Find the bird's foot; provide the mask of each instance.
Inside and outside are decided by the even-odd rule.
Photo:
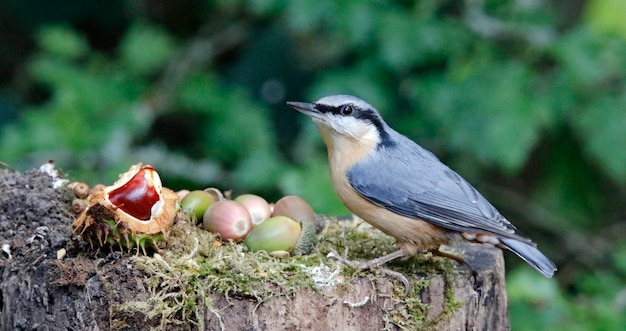
[[[388,259],[389,255],[391,255],[397,252],[375,259],[365,263],[360,263],[343,258],[335,252],[331,252],[327,254],[328,258],[335,260],[351,268],[361,270],[366,270],[375,268],[385,274],[394,278],[400,282],[405,286],[405,296],[409,295],[410,288],[410,284],[408,280],[402,273],[385,268],[380,266],[389,260],[394,258]]]
[[[351,268],[356,269],[360,269],[360,264],[354,261],[348,260],[339,256],[336,252],[332,251],[327,254],[327,258],[335,260]]]

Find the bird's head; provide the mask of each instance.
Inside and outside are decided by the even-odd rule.
[[[383,143],[389,138],[388,127],[376,109],[366,102],[356,97],[348,95],[332,95],[320,99],[314,103],[296,102],[286,102],[289,106],[310,117],[318,126],[325,140],[330,139],[330,142],[340,142],[346,139],[373,143],[376,145]]]

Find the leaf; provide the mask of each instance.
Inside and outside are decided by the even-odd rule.
[[[187,111],[194,112],[207,113],[218,111],[220,106],[217,100],[220,100],[221,91],[215,77],[213,75],[204,73],[198,73],[187,78],[178,91],[176,101],[178,105]]]
[[[534,97],[531,88],[532,74],[524,64],[517,62],[501,62],[493,61],[486,67],[478,67],[457,82],[438,76],[424,82],[418,86],[420,108],[432,116],[444,132],[452,148],[466,153],[470,153],[485,163],[498,165],[510,173],[517,172],[522,167],[539,136],[539,131],[548,123],[550,110],[541,103],[542,99]]]
[[[531,269],[523,267],[525,268],[519,268],[510,273],[507,278],[507,294],[510,300],[522,300],[527,302],[531,302],[537,305],[558,302],[561,298],[556,280],[546,278]]]
[[[594,30],[602,33],[615,34],[619,35],[626,40],[626,20],[623,19],[626,15],[626,2],[619,0],[592,0],[585,6],[584,15],[585,22]]]
[[[336,1],[326,0],[313,1],[303,0],[293,0],[288,2],[285,18],[288,26],[290,30],[301,33],[310,31],[318,26],[322,25],[325,20],[331,21],[330,18],[338,13]]]
[[[247,3],[255,14],[261,16],[270,16],[278,12],[284,8],[288,2],[284,0],[248,0]]]
[[[453,57],[466,46],[469,35],[465,29],[454,23],[443,19],[433,19],[417,17],[406,11],[385,11],[377,21],[378,25],[376,38],[378,42],[377,49],[380,60],[397,71],[405,71],[414,66],[445,61],[449,58]]]
[[[595,163],[599,165],[603,170],[617,182],[626,183],[626,148],[622,148],[626,145],[626,95],[622,94],[618,96],[605,96],[597,99],[587,107],[581,111],[572,115],[571,119],[582,140],[585,151]]]
[[[597,33],[585,27],[577,27],[556,42],[552,50],[560,65],[560,69],[570,82],[571,87],[578,88],[577,92],[582,96],[595,97],[598,92],[602,93],[606,92],[603,83],[622,78],[626,75],[626,40]]]
[[[166,31],[154,26],[146,24],[139,23],[132,26],[125,36],[120,45],[119,49],[121,60],[130,70],[139,74],[149,74],[159,69],[167,63],[175,48],[175,44],[174,40]]]
[[[79,57],[85,54],[89,51],[89,47],[85,38],[69,27],[57,25],[44,27],[38,32],[37,39],[39,46],[45,51],[61,57],[71,59]]]
[[[596,220],[603,218],[609,205],[608,197],[611,193],[603,191],[602,178],[597,172],[590,171],[589,165],[581,154],[580,145],[568,134],[550,142],[546,142],[548,149],[544,155],[542,165],[535,169],[538,173],[532,185],[529,197],[534,205],[541,206],[551,213],[559,217],[546,216],[544,222],[550,223],[549,227],[556,229],[588,230],[604,226],[602,222]]]
[[[523,266],[512,271],[507,274],[507,282],[506,287],[510,310],[511,322],[517,329],[530,330],[549,330],[560,329],[564,322],[571,320],[571,308],[559,290],[557,282],[553,279],[547,279],[526,266]],[[570,326],[562,330],[570,330],[575,329]],[[532,315],[534,318],[527,318]]]
[[[626,275],[626,243],[622,241],[621,243],[618,243],[617,248],[614,252],[613,254],[613,258],[615,262],[616,267],[621,271],[623,275]]]

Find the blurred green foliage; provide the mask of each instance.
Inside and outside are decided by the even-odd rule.
[[[163,1],[115,1],[108,4],[105,16],[85,1],[55,12],[48,2],[7,1],[0,6],[0,17],[11,30],[0,30],[0,40],[5,46],[0,55],[0,84],[0,160],[24,170],[53,159],[70,177],[91,183],[111,183],[132,164],[143,161],[156,167],[168,187],[193,189],[214,186],[240,193],[253,192],[275,199],[284,194],[302,194],[319,213],[338,214],[347,212],[335,196],[328,177],[325,149],[312,123],[283,104],[288,100],[313,101],[325,95],[345,93],[360,96],[378,108],[392,126],[434,152],[474,184],[520,228],[539,242],[540,248],[558,263],[557,280],[547,280],[507,255],[509,299],[514,330],[620,330],[626,323],[626,220],[624,207],[626,182],[626,28],[626,7],[621,0],[564,1],[530,0],[406,1],[260,0],[220,1],[188,0],[180,3]]]

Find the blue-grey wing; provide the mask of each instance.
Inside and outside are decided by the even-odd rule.
[[[422,219],[442,227],[462,232],[485,232],[526,242],[530,240],[516,233],[516,228],[496,210],[474,187],[452,170],[439,161],[433,154],[411,142],[411,153],[400,153],[400,149],[394,147],[387,149],[384,158],[378,152],[350,168],[347,174],[349,182],[355,191],[371,202],[403,216]]]

